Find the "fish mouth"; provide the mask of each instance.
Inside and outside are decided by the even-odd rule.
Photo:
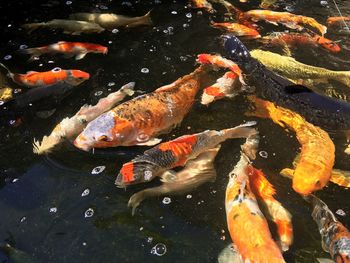
[[[90,151],[91,147],[87,144],[82,142],[79,138],[79,137],[75,139],[73,143],[75,147],[82,150],[87,152]]]

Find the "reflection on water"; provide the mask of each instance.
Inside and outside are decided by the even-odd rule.
[[[169,203],[160,198],[149,199],[142,204],[134,217],[126,205],[130,196],[145,187],[141,185],[124,190],[114,187],[115,177],[123,162],[128,161],[143,149],[138,147],[120,150],[100,150],[93,155],[79,151],[67,143],[48,157],[33,156],[31,141],[48,133],[63,117],[72,115],[85,103],[94,104],[102,97],[131,81],[136,81],[136,90],[147,92],[168,83],[193,70],[195,58],[198,53],[220,52],[217,39],[221,31],[209,27],[208,13],[187,9],[187,1],[54,1],[22,1],[0,1],[2,30],[0,60],[15,72],[25,72],[31,70],[45,71],[58,66],[62,68],[77,68],[91,73],[91,79],[80,86],[77,91],[63,101],[52,117],[41,119],[32,114],[26,114],[22,125],[15,127],[1,126],[0,131],[1,140],[0,191],[0,243],[7,241],[35,262],[110,262],[158,262],[165,260],[175,262],[215,262],[220,251],[231,241],[226,226],[224,206],[224,194],[227,181],[226,176],[238,160],[240,140],[225,142],[215,162],[218,175],[216,182],[204,185],[191,193],[172,197]],[[268,120],[257,120],[262,137],[256,166],[263,169],[277,190],[279,200],[292,214],[295,233],[295,242],[290,251],[285,254],[286,262],[314,262],[317,257],[329,257],[321,248],[320,236],[316,224],[312,221],[310,208],[306,202],[291,189],[291,181],[278,175],[280,169],[291,165],[299,146],[293,134],[285,131]],[[85,35],[77,36],[63,35],[60,31],[40,30],[29,35],[19,28],[21,24],[34,21],[45,21],[55,18],[65,18],[72,12],[92,12],[101,10],[128,15],[142,15],[151,9],[154,26],[131,29],[120,29],[96,35]],[[205,129],[220,129],[237,125],[248,119],[243,114],[247,106],[243,98],[238,97],[230,101],[220,101],[207,108],[197,103],[181,125],[163,138],[167,139],[187,133],[199,132]],[[109,53],[105,56],[91,54],[82,60],[76,61],[57,56],[44,56],[38,60],[30,62],[15,51],[22,46],[40,46],[56,42],[61,40],[95,42],[109,47]],[[349,35],[336,31],[329,31],[328,38],[339,40],[344,50],[339,54],[331,54],[323,50],[300,49],[293,54],[297,61],[336,70],[350,70],[349,49]],[[317,1],[280,1],[279,10],[292,10],[325,22],[326,16],[338,14],[331,1],[324,7]],[[318,194],[334,212],[341,208],[346,214],[350,214],[349,191],[331,184]],[[331,133],[337,148],[336,167],[345,170],[350,170],[348,156],[344,156],[345,140],[341,135]],[[264,24],[262,34],[286,28]],[[350,10],[345,1],[338,0],[339,6],[345,15],[350,15]],[[249,48],[257,48],[263,44],[253,41],[245,41]],[[219,13],[210,17],[216,21],[223,21],[223,9]],[[258,6],[258,0],[240,7],[247,9]],[[340,221],[350,226],[349,218],[339,216]],[[349,91],[340,86],[345,96],[349,96]],[[0,252],[0,262],[7,257]],[[159,258],[157,254],[166,253]]]

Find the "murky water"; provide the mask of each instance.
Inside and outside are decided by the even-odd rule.
[[[0,132],[1,143],[0,166],[0,242],[9,242],[36,262],[216,262],[219,252],[231,241],[226,226],[224,206],[224,196],[228,173],[238,160],[240,140],[226,141],[215,161],[218,175],[216,182],[206,184],[188,194],[171,197],[171,203],[164,203],[162,197],[146,200],[133,217],[127,205],[128,198],[146,185],[131,187],[125,191],[114,186],[115,177],[122,164],[143,149],[131,148],[121,150],[101,150],[94,155],[78,151],[68,143],[47,157],[37,157],[32,152],[32,141],[50,132],[56,123],[66,116],[71,116],[85,103],[96,103],[98,99],[128,82],[135,81],[137,90],[148,92],[194,70],[196,53],[221,52],[217,39],[221,31],[209,27],[209,14],[190,10],[187,6],[187,1],[67,1],[0,1],[2,34],[1,35],[0,60],[15,72],[23,72],[31,70],[45,71],[55,67],[80,69],[91,73],[92,77],[61,103],[54,115],[47,119],[41,119],[28,113],[20,127],[2,126]],[[307,203],[291,189],[291,181],[277,174],[282,168],[289,167],[299,149],[299,145],[293,133],[285,131],[268,120],[259,120],[258,127],[262,135],[260,150],[267,151],[267,158],[258,157],[256,166],[263,169],[277,190],[277,197],[293,216],[295,240],[291,250],[284,254],[287,262],[315,262],[317,257],[329,257],[322,249],[318,230],[310,215],[311,211]],[[99,10],[135,16],[152,10],[153,27],[143,27],[130,30],[122,29],[115,33],[107,32],[97,35],[68,36],[59,31],[39,30],[29,35],[18,27],[23,23],[67,17],[69,13],[81,11],[93,12]],[[225,99],[206,108],[197,103],[181,125],[163,138],[167,139],[208,129],[219,129],[237,125],[248,119],[243,114],[247,105],[241,97],[230,101]],[[23,44],[32,47],[49,44],[60,40],[95,42],[109,47],[109,55],[88,55],[85,59],[78,61],[55,56],[28,63],[26,58],[15,51]],[[298,50],[294,55],[299,61],[336,70],[350,70],[350,50],[349,35],[330,30],[329,38],[339,40],[344,50],[339,54],[333,55],[319,49]],[[328,15],[338,15],[331,0],[326,8],[317,1],[287,1],[280,4],[280,11],[290,7],[296,13],[311,16],[324,23]],[[338,218],[349,227],[350,191],[331,184],[318,194],[333,210],[342,209],[347,214]],[[342,135],[331,133],[337,148],[336,168],[350,170],[349,157],[343,153],[346,141]],[[337,0],[344,15],[350,15],[350,8],[346,0]],[[262,33],[286,29],[264,24]],[[101,174],[91,174],[92,169],[97,166],[107,166]],[[224,10],[220,9],[219,14],[210,17],[216,21],[222,21]],[[244,42],[251,48],[261,46],[256,41]],[[257,6],[257,1],[242,6],[247,10]],[[6,256],[0,253],[0,262],[7,262]],[[347,90],[343,88],[344,95],[350,95]],[[11,59],[5,60],[6,55],[12,55]]]

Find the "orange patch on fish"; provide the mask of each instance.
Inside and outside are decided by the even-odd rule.
[[[120,171],[120,173],[123,177],[123,182],[127,183],[135,181],[134,180],[134,166],[133,162],[128,162],[123,165]]]
[[[213,86],[209,86],[211,87],[208,87],[204,89],[204,93],[206,93],[208,95],[212,96],[216,98],[220,98],[225,96],[225,95],[221,90],[220,88]]]

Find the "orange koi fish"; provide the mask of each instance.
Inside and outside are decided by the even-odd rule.
[[[21,53],[32,55],[31,56],[30,60],[32,60],[36,57],[38,57],[44,54],[51,54],[60,53],[65,55],[65,57],[71,57],[75,56],[75,59],[78,60],[82,59],[89,53],[98,53],[107,54],[108,48],[104,46],[98,44],[88,43],[76,42],[72,42],[60,41],[60,42],[45,46],[25,49],[20,50]]]
[[[191,0],[191,7],[195,9],[203,9],[210,13],[214,13],[216,12],[212,5],[206,0]]]
[[[303,195],[307,195],[315,191],[323,188],[328,182],[330,180],[332,168],[334,164],[335,156],[335,146],[327,133],[320,128],[315,126],[308,122],[300,115],[287,109],[277,106],[270,102],[251,96],[250,99],[255,104],[256,110],[248,115],[264,118],[269,118],[274,122],[283,127],[287,126],[295,132],[298,140],[301,145],[301,150],[300,159],[293,173],[293,189],[297,192]]]
[[[252,191],[249,180],[249,170],[250,162],[247,156],[243,152],[239,161],[229,175],[229,181],[227,185],[225,202],[227,223],[231,238],[236,247],[238,252],[242,258],[242,262],[252,262],[250,263],[267,262],[271,263],[280,262],[285,262],[279,248],[272,238],[266,219],[260,210],[255,196]]]
[[[304,28],[303,25],[307,25],[319,31],[323,36],[327,31],[327,27],[319,23],[313,18],[300,15],[296,15],[288,12],[278,12],[267,10],[251,10],[244,13],[244,19],[252,20],[256,22],[261,20],[265,20],[267,22],[275,25],[282,24],[289,28],[294,29],[301,30]]]
[[[156,177],[161,175],[166,171],[173,168],[186,165],[187,160],[194,159],[203,152],[213,148],[227,139],[238,138],[246,138],[258,132],[254,129],[247,126],[255,125],[255,122],[249,122],[247,123],[233,128],[225,129],[220,131],[210,130],[195,134],[182,136],[174,140],[162,143],[146,151],[142,155],[135,158],[131,161],[123,165],[116,180],[116,185],[119,187],[124,187],[131,184],[140,183],[150,181]]]
[[[213,22],[211,23],[212,27],[223,29],[227,31],[228,32],[230,32],[237,36],[243,36],[247,38],[253,39],[260,38],[261,36],[257,30],[238,23],[227,23],[229,22],[223,23],[217,23]]]
[[[131,96],[135,93],[133,89],[135,84],[134,82],[130,82],[122,87],[117,91],[110,94],[106,97],[99,100],[97,104],[93,106],[85,105],[73,116],[70,118],[65,118],[58,124],[55,127],[49,136],[44,136],[41,142],[34,140],[33,147],[33,152],[37,154],[42,154],[50,152],[54,147],[62,142],[66,139],[73,140],[85,128],[88,123],[106,111],[109,110],[122,100],[127,96]]]
[[[344,25],[344,21],[346,22],[350,22],[350,16],[346,17],[329,17],[326,22],[328,26],[342,26]]]
[[[98,148],[124,146],[141,145],[154,145],[160,142],[155,136],[165,133],[180,123],[192,106],[196,95],[207,72],[202,66],[192,73],[177,80],[174,83],[161,87],[153,92],[136,97],[106,112],[88,124],[82,133],[78,136],[74,142],[75,146],[83,150],[87,151],[94,147]]]
[[[49,86],[60,82],[64,82],[74,86],[78,85],[85,81],[89,79],[90,75],[86,72],[78,70],[66,70],[56,67],[50,71],[42,72],[31,71],[25,74],[16,73],[12,73],[7,67],[0,63],[0,65],[8,71],[8,77],[12,79],[16,84],[23,86],[32,87],[45,86]]]
[[[290,33],[287,33],[277,32],[279,33],[274,33],[260,39],[264,42],[277,46],[288,46],[289,48],[297,46],[301,46],[303,47],[306,45],[314,47],[319,46],[331,52],[336,53],[340,51],[339,45],[333,41],[321,36],[316,34],[312,36],[308,34]]]
[[[335,216],[325,203],[314,195],[310,195],[307,200],[311,201],[313,208],[312,216],[315,222],[317,223],[322,240],[322,248],[330,254],[335,263],[350,263],[350,233],[348,229],[340,222],[339,222]]]
[[[279,238],[279,245],[282,251],[287,251],[291,245],[293,241],[293,228],[291,222],[291,216],[289,212],[274,198],[276,192],[274,188],[270,182],[266,178],[263,172],[257,169],[250,165],[248,168],[248,173],[250,185],[252,191],[256,197],[264,203],[270,216],[272,220],[276,225]]]
[[[201,104],[206,105],[208,105],[213,102],[222,98],[227,97],[231,98],[237,95],[239,92],[238,76],[234,73],[231,71],[225,73],[222,77],[216,80],[216,83],[204,89],[203,92],[201,99]]]

